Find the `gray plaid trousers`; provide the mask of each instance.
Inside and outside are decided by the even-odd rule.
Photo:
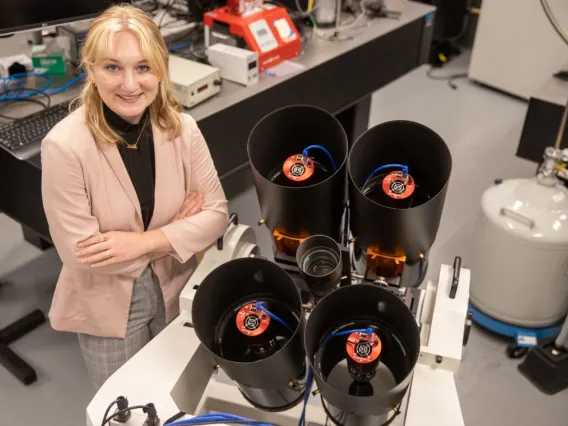
[[[151,268],[147,267],[141,276],[135,280],[133,290],[126,334],[125,338],[113,338],[101,337],[84,334],[79,334],[79,343],[87,368],[90,377],[97,390],[117,370],[141,349],[166,326],[164,301],[157,277],[153,273]]]

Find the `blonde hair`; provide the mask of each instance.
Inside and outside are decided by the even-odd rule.
[[[145,12],[129,4],[122,4],[109,7],[92,22],[82,49],[82,65],[87,73],[88,78],[78,99],[84,108],[85,120],[89,129],[96,138],[106,143],[115,144],[123,142],[122,137],[115,132],[108,124],[104,116],[103,102],[90,74],[89,66],[93,65],[110,56],[114,34],[120,31],[130,31],[138,38],[143,55],[150,65],[150,69],[160,80],[157,96],[149,107],[151,120],[157,124],[159,128],[173,138],[178,137],[182,131],[182,125],[179,112],[183,111],[180,103],[173,95],[169,71],[169,51],[157,25],[153,21]]]

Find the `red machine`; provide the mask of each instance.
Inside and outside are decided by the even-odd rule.
[[[286,9],[257,1],[237,0],[229,0],[227,6],[212,10],[204,14],[205,34],[205,46],[207,47],[218,42],[223,42],[258,52],[260,72],[281,62],[297,56],[301,50],[301,38]]]

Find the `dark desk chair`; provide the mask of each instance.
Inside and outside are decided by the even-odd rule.
[[[24,384],[29,385],[37,380],[37,376],[35,370],[13,351],[7,346],[11,343],[35,329],[40,325],[45,322],[46,318],[42,311],[36,309],[25,316],[17,320],[0,331],[0,364],[4,367]],[[5,283],[0,282],[0,292],[2,287]]]

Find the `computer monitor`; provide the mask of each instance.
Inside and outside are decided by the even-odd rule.
[[[111,5],[118,3],[118,1],[108,0],[1,0],[0,27],[0,35],[43,28],[52,26],[94,18]],[[119,1],[123,4],[126,1]]]

